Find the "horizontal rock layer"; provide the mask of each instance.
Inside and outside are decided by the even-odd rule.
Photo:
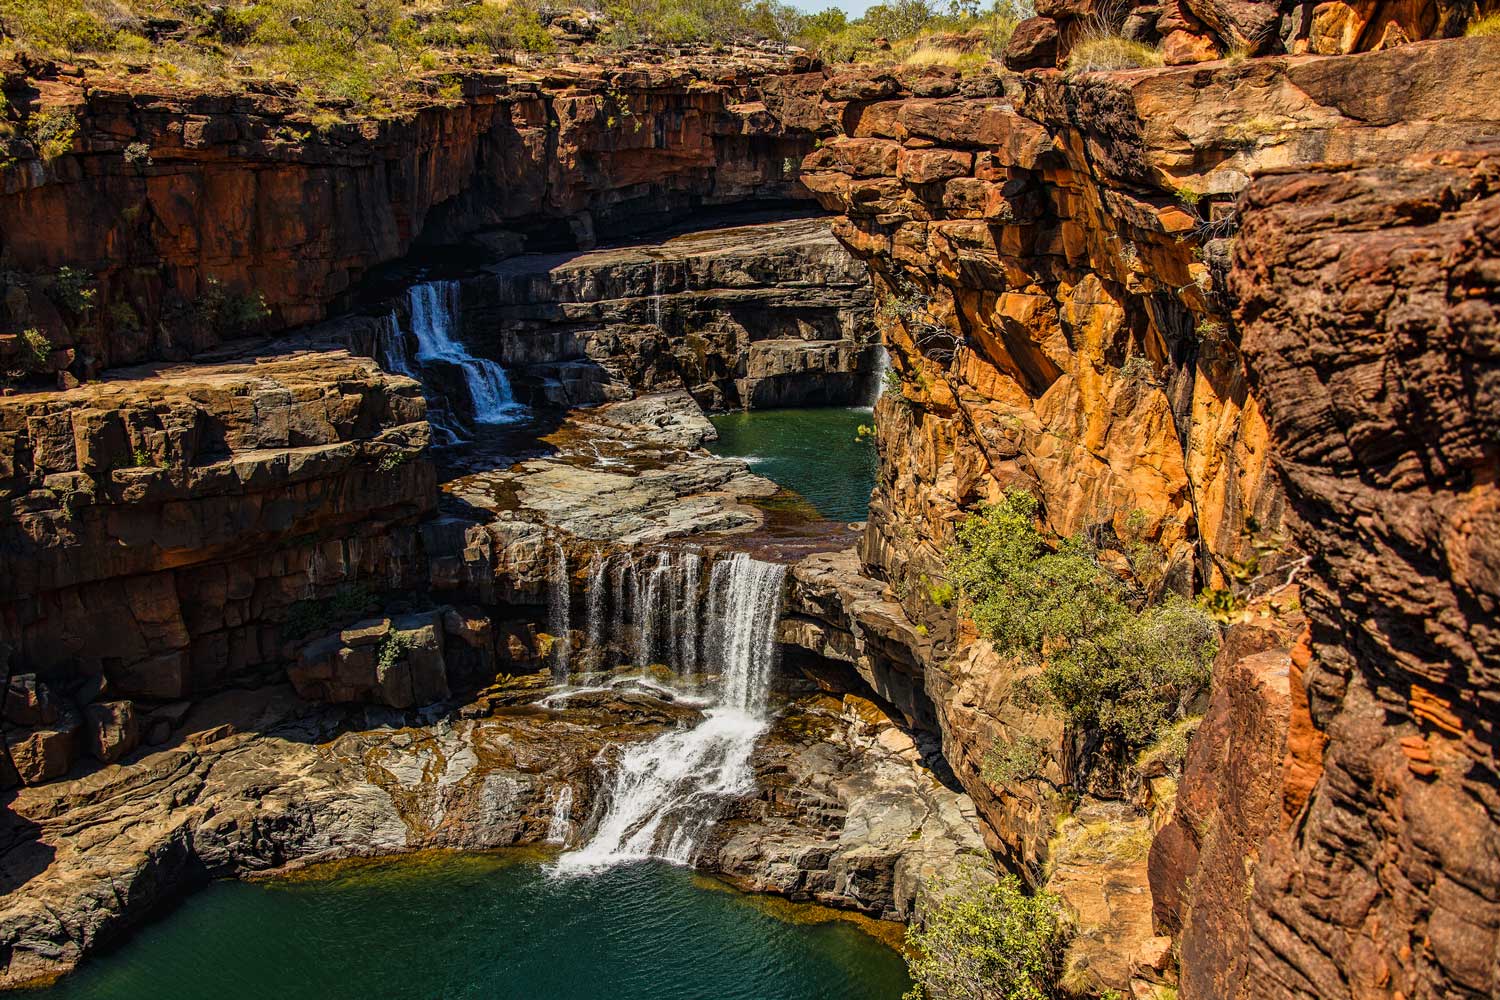
[[[1248,970],[1237,996],[1486,996],[1500,983],[1500,777],[1496,767],[1500,688],[1500,495],[1496,485],[1500,405],[1500,149],[1493,143],[1466,150],[1427,154],[1384,166],[1293,173],[1261,179],[1250,191],[1232,282],[1249,370],[1266,410],[1287,491],[1290,530],[1312,558],[1303,592],[1311,630],[1303,680],[1306,698],[1293,700],[1283,806],[1288,820],[1270,840],[1255,875]]]
[[[0,303],[0,322],[11,328],[38,327],[55,350],[47,365],[87,377],[105,368],[156,358],[182,358],[250,328],[273,329],[323,319],[371,268],[397,259],[418,243],[449,242],[487,226],[532,231],[543,246],[589,246],[593,239],[670,221],[702,206],[799,196],[792,165],[810,145],[770,127],[757,101],[759,79],[798,66],[795,60],[743,52],[707,73],[689,64],[554,72],[543,81],[492,76],[467,78],[461,99],[388,120],[316,128],[289,100],[261,95],[191,96],[132,90],[66,75],[33,81],[8,71],[0,79],[12,107],[75,115],[78,125],[69,153],[51,161],[23,159],[0,169],[0,238],[15,285]],[[97,293],[84,311],[47,293],[59,268],[66,266],[98,278]],[[231,308],[207,307],[217,297]]]

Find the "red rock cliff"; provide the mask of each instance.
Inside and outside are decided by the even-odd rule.
[[[724,60],[709,74],[701,62],[628,69],[559,69],[542,80],[468,79],[462,97],[401,118],[315,128],[284,99],[266,96],[183,96],[123,88],[68,75],[29,81],[13,71],[0,80],[11,108],[73,113],[79,123],[69,152],[51,161],[21,160],[0,169],[0,244],[13,284],[0,305],[0,321],[10,328],[39,327],[55,349],[49,364],[80,376],[150,358],[184,358],[236,333],[200,307],[213,282],[228,296],[261,296],[269,313],[253,327],[273,329],[322,319],[372,267],[397,259],[419,240],[452,240],[487,226],[539,231],[550,245],[589,245],[596,236],[677,217],[697,206],[802,196],[790,169],[808,148],[807,139],[784,139],[757,102],[761,78],[798,67],[797,61],[763,56]],[[72,315],[42,294],[49,277],[65,265],[99,278],[99,292],[85,315]]]

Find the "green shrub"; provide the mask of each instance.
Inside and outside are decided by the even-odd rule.
[[[44,161],[54,160],[70,151],[78,128],[78,120],[71,111],[64,110],[39,111],[30,117],[27,123],[27,130],[39,154]]]
[[[1065,936],[1058,897],[1045,891],[1027,896],[1015,876],[1006,876],[995,885],[962,887],[950,883],[937,889],[937,901],[926,909],[921,925],[908,928],[909,967],[914,986],[906,1000],[1051,1000],[1056,994],[1055,984],[1061,973]]]
[[[1188,699],[1206,685],[1219,630],[1205,613],[1175,595],[1156,605],[1135,608],[1124,585],[1098,561],[1096,550],[1081,537],[1065,539],[1053,550],[1035,526],[1038,502],[1019,490],[963,521],[947,554],[949,577],[958,587],[973,621],[1001,653],[1043,666],[1027,688],[1038,703],[1060,708],[1073,728],[1095,734],[1119,754],[1149,744],[1164,726],[1180,715]]]
[[[1019,733],[1012,740],[997,739],[986,754],[982,773],[985,779],[997,785],[1006,785],[1040,775],[1052,757],[1051,748],[1048,742],[1026,733]]]
[[[328,598],[303,600],[293,603],[289,608],[282,624],[281,633],[283,639],[298,639],[329,628],[336,625],[341,626],[363,614],[371,607],[373,595],[369,588],[362,584],[349,584],[341,587]]]
[[[223,336],[228,336],[245,333],[270,316],[270,309],[261,293],[229,293],[217,278],[210,277],[206,281],[194,306],[199,322]]]
[[[21,333],[20,342],[22,350],[20,359],[24,372],[40,372],[46,370],[53,347],[50,340],[36,328],[28,328]]]
[[[91,309],[97,294],[94,276],[86,271],[65,266],[58,269],[50,284],[52,296],[57,303],[75,315],[81,315]]]
[[[1162,65],[1161,55],[1151,46],[1116,36],[1106,35],[1083,38],[1069,52],[1068,69],[1070,73],[1123,70]]]
[[[381,673],[387,672],[396,666],[408,650],[412,648],[412,643],[407,637],[391,630],[381,642],[377,655],[377,660]]]

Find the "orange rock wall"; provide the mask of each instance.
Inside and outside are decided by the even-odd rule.
[[[754,102],[759,78],[789,65],[768,59],[762,66],[723,65],[711,78],[694,69],[659,67],[513,83],[502,77],[469,79],[462,99],[389,120],[315,128],[280,98],[191,96],[125,91],[119,85],[63,76],[32,83],[13,75],[0,78],[11,108],[75,113],[79,124],[71,152],[48,163],[26,158],[0,168],[0,248],[15,284],[0,300],[0,333],[37,326],[53,343],[50,366],[83,377],[105,368],[156,358],[183,358],[247,330],[224,328],[197,308],[213,280],[229,295],[262,296],[270,313],[253,329],[275,329],[319,320],[348,297],[369,269],[400,257],[419,241],[453,241],[486,226],[530,230],[551,245],[589,245],[600,236],[678,217],[700,206],[801,196],[789,169],[808,148],[805,139],[784,139]],[[99,291],[86,314],[72,314],[45,294],[49,278],[65,265],[97,277]]]

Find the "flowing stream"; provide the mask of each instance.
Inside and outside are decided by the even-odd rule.
[[[450,364],[461,372],[469,397],[474,421],[481,424],[510,424],[526,416],[528,409],[515,400],[510,381],[502,364],[475,356],[452,334],[459,307],[459,285],[453,281],[436,281],[415,285],[408,289],[408,303],[411,322],[410,333],[416,344],[415,355],[411,352],[406,332],[401,329],[394,313],[382,323],[378,338],[379,359],[387,370],[428,382],[421,376],[426,365]],[[464,438],[448,414],[434,414],[432,420],[445,444],[457,443]]]
[[[703,655],[719,678],[713,702],[700,723],[623,751],[605,789],[591,839],[579,849],[563,855],[556,864],[559,872],[598,871],[626,861],[655,858],[681,864],[690,863],[704,833],[713,823],[726,800],[752,791],[754,783],[750,760],[756,741],[767,730],[767,698],[776,648],[776,633],[785,567],[734,553],[713,563],[708,590]],[[675,590],[687,602],[681,580],[697,580],[697,562],[683,560],[680,579],[672,572],[673,564],[665,552],[637,584],[645,593],[639,606],[647,621],[691,617],[671,612],[675,602],[664,599]],[[677,653],[688,645],[680,632],[676,642],[652,640],[652,648]]]

